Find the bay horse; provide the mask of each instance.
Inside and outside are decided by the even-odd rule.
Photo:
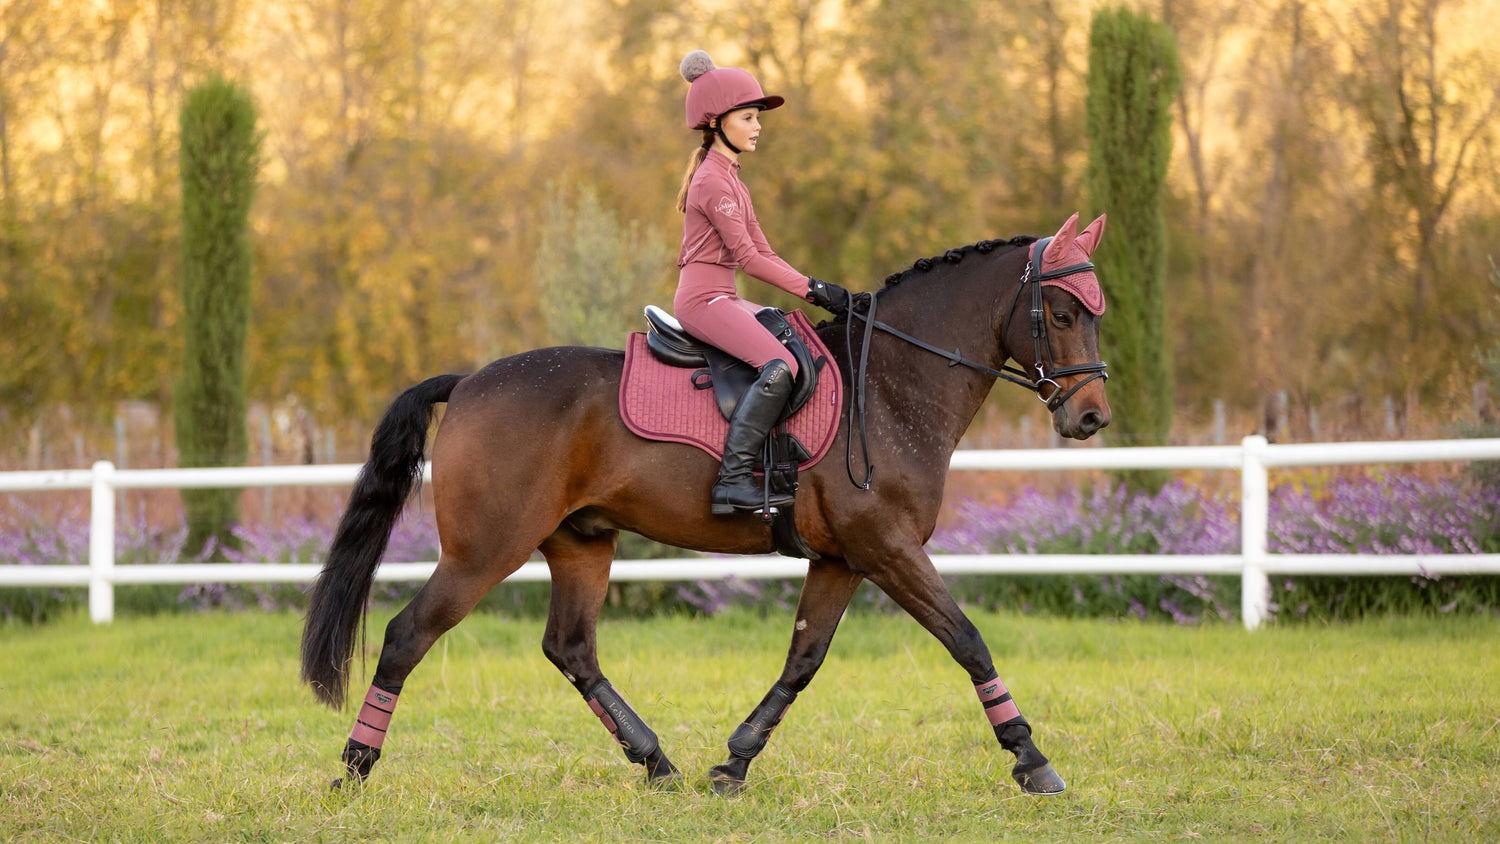
[[[540,549],[550,570],[552,597],[541,648],[654,786],[683,779],[644,720],[607,680],[596,659],[596,625],[606,594],[618,532],[626,529],[662,543],[706,552],[760,554],[773,551],[772,531],[756,515],[712,516],[708,506],[718,463],[696,447],[640,439],[623,424],[618,407],[623,351],[556,346],[498,359],[473,374],[435,376],[399,394],[380,421],[311,597],[301,644],[302,677],[321,701],[341,709],[374,575],[396,520],[420,476],[424,447],[437,403],[448,403],[431,449],[434,504],[442,551],[434,574],[387,626],[373,681],[342,754],[347,778],[362,783],[377,762],[402,685],[436,640],[466,616],[481,598]],[[794,525],[820,559],[810,561],[797,608],[789,653],[779,678],[728,741],[730,757],[708,773],[715,791],[729,795],[744,789],[749,765],[824,659],[840,619],[862,580],[872,581],[944,645],[972,683],[1001,746],[1017,757],[1011,775],[1028,794],[1059,794],[1066,785],[1034,743],[1029,725],[1000,678],[979,631],[962,612],[923,548],[935,528],[951,456],[998,376],[1038,389],[1061,436],[1087,439],[1110,421],[1097,345],[1103,298],[1087,257],[1098,244],[1103,218],[1076,234],[1076,213],[1053,238],[978,242],[892,275],[878,293],[857,295],[855,311],[817,328],[864,417],[841,420],[831,453],[858,432],[876,469],[862,489],[847,466],[826,458],[802,474]]]

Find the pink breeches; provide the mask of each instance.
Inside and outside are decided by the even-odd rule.
[[[763,307],[737,297],[734,285],[734,270],[721,266],[690,262],[682,268],[678,287],[674,300],[674,315],[689,333],[760,369],[774,360],[781,360],[787,364],[794,378],[797,373],[797,363],[777,339],[754,316]]]

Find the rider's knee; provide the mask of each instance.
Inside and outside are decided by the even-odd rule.
[[[796,361],[788,356],[784,357],[778,357],[766,362],[765,367],[773,363],[780,362],[788,368],[790,376],[794,379],[798,376],[798,366]]]

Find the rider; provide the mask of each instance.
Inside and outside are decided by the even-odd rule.
[[[693,154],[676,205],[685,216],[674,311],[679,322],[691,334],[758,368],[758,377],[740,401],[730,421],[719,475],[710,495],[713,514],[761,509],[764,495],[752,475],[753,462],[791,394],[798,366],[779,341],[754,316],[762,307],[737,296],[734,269],[740,268],[750,275],[839,315],[848,310],[850,295],[844,288],[804,276],[776,255],[763,235],[745,185],[739,180],[740,154],[754,151],[761,131],[759,112],[782,106],[784,97],[766,94],[753,76],[740,68],[717,68],[707,53],[698,49],[684,57],[679,70],[690,85],[686,98],[687,127],[703,132],[702,147]],[[771,496],[771,506],[790,505],[791,495]]]

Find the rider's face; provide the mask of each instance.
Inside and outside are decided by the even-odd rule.
[[[720,120],[725,135],[733,146],[744,152],[753,152],[756,148],[761,129],[759,118],[760,109],[756,107],[746,107],[729,112]]]

